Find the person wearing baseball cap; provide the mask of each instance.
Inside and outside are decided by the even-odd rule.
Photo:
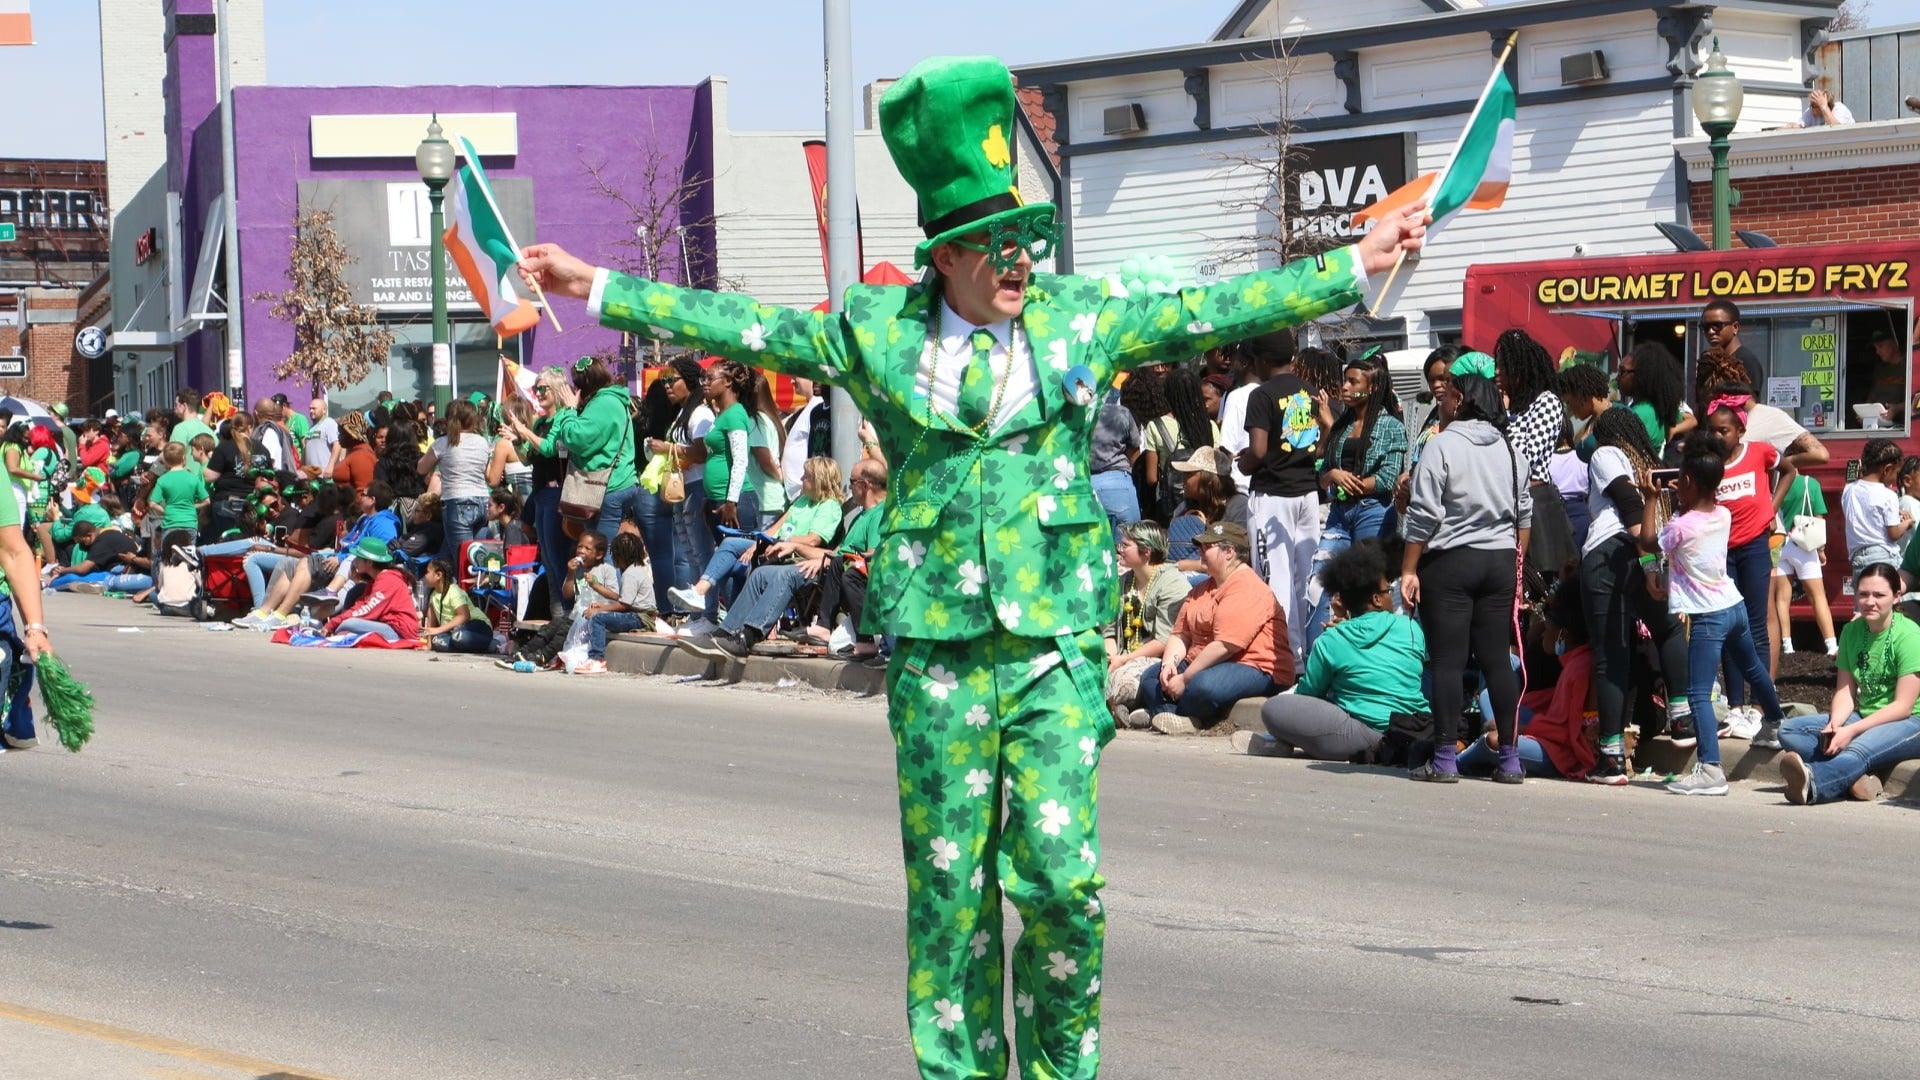
[[[1168,526],[1169,556],[1182,570],[1190,574],[1206,572],[1192,540],[1214,521],[1232,522],[1246,529],[1248,518],[1248,498],[1238,490],[1232,472],[1232,457],[1222,449],[1202,446],[1185,459],[1170,466],[1181,475],[1183,501]]]
[[[1011,968],[1012,992],[1024,1004],[1011,1040],[1027,1076],[1087,1080],[1098,1074],[1100,964],[1105,927],[1095,797],[1099,750],[1112,734],[1104,698],[1102,626],[1116,617],[1111,525],[1090,481],[1090,443],[1099,403],[1123,371],[1182,360],[1225,344],[1312,320],[1361,300],[1370,274],[1382,274],[1424,237],[1425,207],[1389,216],[1349,247],[1169,295],[1133,294],[1110,279],[1036,273],[1062,235],[1053,205],[1024,199],[1013,159],[1017,105],[1013,76],[998,58],[929,58],[894,83],[879,102],[880,130],[897,169],[917,194],[923,234],[914,263],[928,272],[915,286],[853,286],[842,313],[805,313],[596,268],[548,243],[525,249],[519,271],[548,295],[582,299],[603,325],[747,364],[846,387],[907,484],[884,518],[862,629],[899,639],[888,681],[909,875],[910,1037],[924,1078],[1006,1076],[1003,1001],[1008,975],[998,921],[981,905],[1003,887],[1026,917]],[[1030,776],[1003,800],[967,778],[1011,770]],[[1078,852],[1071,870],[1047,865],[1047,850]],[[1077,753],[1029,753],[1036,740],[1059,740]],[[982,799],[979,814],[955,816],[955,804]]]
[[[1238,700],[1275,695],[1294,682],[1294,659],[1287,637],[1284,613],[1266,584],[1252,568],[1249,535],[1244,525],[1221,521],[1211,524],[1193,540],[1209,579],[1195,587],[1182,606],[1160,662],[1148,668],[1141,678],[1141,694],[1146,706],[1128,716],[1129,727],[1150,727],[1167,734],[1187,734],[1225,719]]]

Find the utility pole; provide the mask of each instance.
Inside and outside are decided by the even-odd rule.
[[[825,129],[827,149],[828,284],[830,310],[836,314],[843,311],[846,291],[859,281],[863,268],[858,265],[854,139],[855,94],[852,67],[851,0],[823,0],[825,55]],[[858,429],[862,419],[847,391],[836,386],[829,392],[833,455],[848,476],[861,455]]]

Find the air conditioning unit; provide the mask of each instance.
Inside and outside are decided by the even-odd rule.
[[[1599,49],[1561,57],[1561,77],[1563,87],[1603,81],[1609,77],[1603,53]]]
[[[1120,136],[1138,134],[1144,132],[1147,126],[1143,107],[1136,102],[1106,108],[1103,113],[1103,131],[1107,136]]]

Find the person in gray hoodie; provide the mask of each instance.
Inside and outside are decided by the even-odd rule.
[[[1457,375],[1443,396],[1444,429],[1429,442],[1415,470],[1407,514],[1407,542],[1402,561],[1401,594],[1407,606],[1417,609],[1431,653],[1431,703],[1437,729],[1433,759],[1412,769],[1414,779],[1447,783],[1458,782],[1456,750],[1464,699],[1463,675],[1470,656],[1486,680],[1503,753],[1493,778],[1502,783],[1521,783],[1525,776],[1517,755],[1516,716],[1519,688],[1510,660],[1518,592],[1519,553],[1525,549],[1532,518],[1526,459],[1504,436],[1506,410],[1493,380],[1470,370]]]

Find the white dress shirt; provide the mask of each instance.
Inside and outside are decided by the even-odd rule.
[[[977,327],[956,313],[943,299],[939,343],[933,366],[932,406],[938,411],[957,420],[957,401],[964,374],[973,361],[972,333],[976,329],[985,329],[994,336],[995,343],[989,355],[995,386],[1004,376],[1006,383],[990,434],[999,431],[1038,396],[1038,375],[1024,334],[1020,335],[1017,358],[1010,351],[1012,328],[1011,320],[1003,320],[984,327]],[[927,395],[928,389],[924,354],[914,385],[915,397]]]

